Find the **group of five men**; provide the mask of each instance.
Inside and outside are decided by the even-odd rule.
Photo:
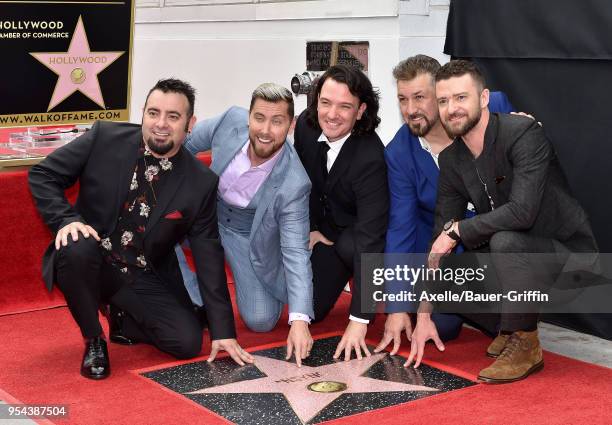
[[[110,374],[107,346],[98,317],[99,307],[109,318],[110,340],[128,344],[145,341],[178,358],[196,357],[202,348],[202,327],[208,325],[212,342],[210,361],[223,349],[240,365],[254,360],[237,342],[223,259],[227,260],[234,276],[237,307],[246,326],[259,333],[274,329],[286,304],[289,312],[288,360],[293,354],[299,366],[314,345],[308,325],[326,318],[349,280],[353,280],[349,322],[333,357],[370,356],[364,337],[375,313],[362,309],[363,286],[371,284],[362,273],[362,253],[429,253],[429,267],[434,267],[461,242],[466,250],[489,248],[491,252],[553,252],[560,247],[586,252],[597,248],[584,212],[570,195],[550,145],[538,124],[530,118],[489,112],[513,110],[503,93],[490,94],[476,65],[465,61],[452,61],[442,67],[433,59],[419,54],[400,63],[394,70],[404,125],[386,148],[374,131],[379,123],[378,95],[363,72],[346,66],[332,66],[316,83],[313,103],[295,120],[292,93],[276,84],[263,84],[254,90],[249,110],[233,107],[216,117],[195,124],[193,87],[177,79],[160,80],[147,95],[141,125],[97,122],[89,132],[49,156],[30,171],[31,192],[44,219],[57,236],[44,257],[44,275],[48,286],[58,284],[86,342],[80,374],[95,380]],[[503,314],[492,330],[499,333],[486,353],[498,359],[478,377],[485,382],[509,382],[524,378],[544,365],[537,334],[537,314]],[[431,313],[430,305],[420,307],[413,331],[407,305],[389,304],[385,332],[376,352],[393,342],[392,355],[398,351],[403,331],[412,342],[408,363],[420,364],[425,343],[431,338],[440,349],[461,330],[462,317]],[[502,286],[521,287],[533,284],[529,267],[503,265],[515,269]],[[64,190],[79,180],[79,197],[74,207],[65,199]],[[212,149],[212,162],[209,170],[191,154]],[[195,273],[188,267],[181,244],[187,242],[193,254]],[[504,172],[504,184],[496,184],[495,166]],[[286,141],[294,127],[294,145]]]

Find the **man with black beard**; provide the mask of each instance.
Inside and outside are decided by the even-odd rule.
[[[152,344],[161,350],[182,359],[198,356],[202,347],[202,325],[199,312],[194,310],[180,274],[174,246],[185,237],[190,241],[196,266],[200,291],[205,300],[213,351],[225,350],[241,365],[254,359],[236,343],[234,320],[225,274],[223,249],[219,241],[216,206],[217,176],[181,147],[185,137],[194,125],[194,89],[181,80],[169,79],[159,81],[148,93],[143,112],[142,124],[96,122],[87,133],[54,152],[30,171],[29,178],[31,191],[42,217],[56,236],[43,257],[43,275],[49,290],[55,282],[63,293],[73,317],[78,324],[85,342],[80,374],[91,379],[104,379],[111,373],[106,341],[98,316],[99,307],[109,301],[124,311],[121,335],[114,335],[114,320],[110,324],[111,341],[127,340]],[[68,203],[63,191],[79,181],[79,198],[74,206]]]
[[[436,74],[436,94],[441,122],[454,142],[439,155],[440,172],[432,243],[429,251],[428,266],[437,270],[442,256],[450,254],[460,242],[468,250],[489,251],[491,260],[501,293],[546,289],[542,285],[550,285],[563,266],[561,262],[543,270],[532,253],[552,253],[559,257],[571,252],[597,252],[597,246],[585,212],[571,195],[552,146],[545,136],[541,126],[533,120],[522,116],[491,113],[488,108],[489,94],[482,75],[476,65],[468,61],[456,60],[442,66]],[[487,355],[496,359],[492,365],[480,371],[478,378],[486,383],[505,383],[519,380],[543,368],[543,359],[537,331],[538,316],[537,307],[519,312],[511,301],[501,301],[500,334],[487,348]],[[406,365],[416,358],[415,368],[420,364],[425,342],[432,338],[440,350],[437,328],[430,318],[431,305],[421,302],[416,326],[412,336],[411,352]],[[469,202],[473,203],[478,214],[464,219],[465,210]]]

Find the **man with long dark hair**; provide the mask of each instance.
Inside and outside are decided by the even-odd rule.
[[[361,254],[366,253],[383,253],[388,217],[389,200],[383,144],[374,131],[380,122],[378,96],[366,75],[357,69],[339,65],[330,67],[320,78],[315,89],[314,101],[298,119],[295,134],[295,147],[312,182],[310,201],[310,244],[313,273],[313,294],[315,322],[324,319],[333,307],[348,280],[353,277],[350,321],[334,355],[337,359],[343,350],[345,361],[350,359],[351,351],[355,350],[357,358],[370,354],[365,343],[367,325],[373,318],[373,312],[362,308]]]

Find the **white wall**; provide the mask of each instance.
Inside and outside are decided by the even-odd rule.
[[[196,115],[201,119],[217,114],[233,104],[248,107],[252,90],[259,84],[266,81],[276,82],[288,87],[292,76],[305,70],[305,53],[306,41],[325,40],[364,40],[370,42],[369,77],[381,93],[381,124],[377,132],[386,144],[401,124],[395,98],[395,85],[390,71],[400,59],[411,54],[424,53],[441,58],[448,6],[439,5],[443,0],[232,0],[137,0],[132,76],[131,121],[139,122],[146,92],[160,78],[173,76],[190,82],[197,88]],[[305,95],[296,98],[297,113],[306,107]]]

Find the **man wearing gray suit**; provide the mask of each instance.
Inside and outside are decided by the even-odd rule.
[[[555,153],[542,128],[533,120],[522,116],[490,113],[488,109],[489,92],[485,87],[484,79],[476,65],[468,61],[456,60],[446,64],[436,74],[436,94],[442,125],[455,141],[439,155],[440,170],[433,236],[428,262],[430,268],[438,268],[441,257],[450,254],[460,241],[470,251],[488,251],[503,293],[544,289],[551,285],[564,266],[564,258],[571,253],[595,253],[598,249],[586,213],[571,194]],[[505,383],[520,380],[543,367],[542,351],[537,334],[538,310],[518,311],[510,300],[501,301],[500,333],[487,349],[487,355],[496,358],[495,362],[479,372],[479,380],[489,383]],[[429,313],[429,306],[422,303],[413,335],[411,351],[406,366],[416,357],[415,368],[420,363],[426,341],[432,338],[439,350],[443,348]],[[538,260],[543,258],[532,253],[552,253],[557,260],[543,272]],[[478,214],[470,218],[463,218],[468,201],[474,204]]]
[[[312,272],[310,263],[308,206],[311,183],[291,143],[286,143],[287,135],[294,124],[294,106],[292,94],[286,88],[270,83],[264,83],[253,92],[249,111],[234,106],[219,116],[198,123],[186,140],[185,146],[190,152],[195,153],[212,149],[212,161],[210,169],[220,176],[218,191],[218,222],[221,241],[234,276],[238,309],[247,327],[256,332],[267,332],[275,326],[281,314],[284,304],[288,304],[290,329],[287,341],[287,359],[295,352],[296,363],[301,366],[301,360],[309,355],[313,342],[308,326],[313,315],[312,290]],[[176,247],[185,283],[195,304],[206,303],[192,284],[196,278],[187,265],[181,247]]]

